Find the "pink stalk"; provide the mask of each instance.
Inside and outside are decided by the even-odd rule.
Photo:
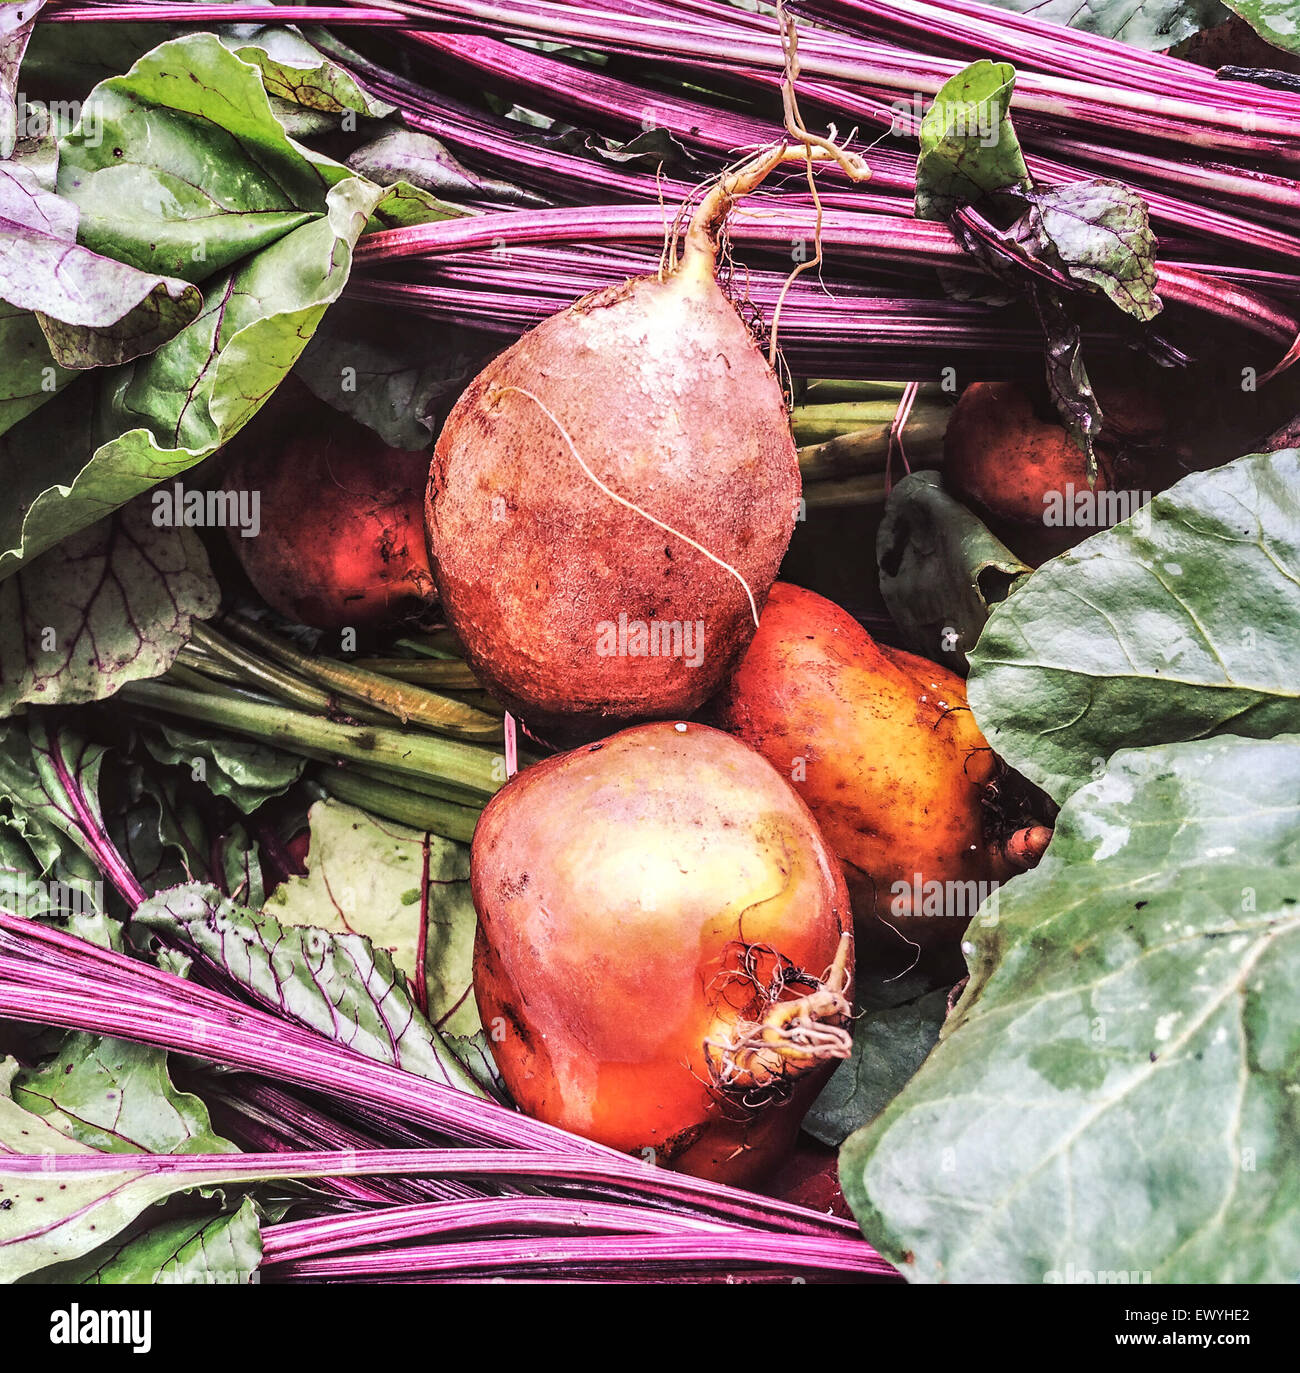
[[[224,1084],[208,1096],[226,1108],[221,1129],[247,1149],[257,1152],[281,1152],[285,1150],[379,1150],[385,1141],[337,1119],[307,1101],[265,1081],[241,1075],[234,1084]],[[444,1179],[387,1177],[368,1179],[338,1176],[319,1180],[325,1190],[350,1200],[372,1205],[440,1202],[480,1195],[482,1191],[468,1182]],[[418,1134],[390,1120],[385,1122],[387,1134]],[[413,1138],[406,1142],[414,1146],[433,1141]]]
[[[183,1176],[188,1186],[207,1186],[218,1180],[257,1181],[376,1176],[462,1178],[551,1186],[569,1184],[614,1186],[647,1202],[686,1201],[699,1208],[697,1214],[711,1216],[752,1234],[752,1226],[765,1226],[772,1239],[786,1242],[799,1237],[848,1245],[862,1271],[892,1272],[849,1222],[717,1184],[685,1177],[615,1154],[612,1162],[572,1152],[456,1148],[273,1152],[264,1154],[70,1154],[57,1156],[59,1176]],[[19,1174],[51,1172],[48,1156],[6,1154],[4,1170]],[[511,1199],[483,1198],[485,1205]]]
[[[563,38],[610,50],[779,72],[783,63],[778,43],[739,20],[725,6],[712,6],[712,19],[685,27],[671,5],[660,6],[657,16],[644,4],[636,19],[558,0],[423,0],[413,4],[359,5],[367,15],[384,14],[377,22],[392,26],[391,13],[409,17],[408,29],[435,22],[443,28],[554,41]],[[1300,153],[1279,140],[1294,139],[1300,129],[1300,115],[1282,101],[1258,98],[1255,128],[1243,131],[1240,108],[1221,90],[1191,101],[1180,94],[1152,94],[1148,90],[1030,72],[1024,73],[1016,98],[1018,108],[1047,117],[1114,123],[1126,113],[1146,118],[1132,129],[1179,142],[1299,158]],[[806,29],[800,44],[803,73],[908,94],[932,94],[964,64],[903,51],[829,31]],[[82,18],[139,17],[140,12],[182,23],[190,6],[85,5],[62,12]],[[205,7],[202,22],[268,22],[298,7]]]
[[[1120,158],[1130,184],[1143,195],[1155,223],[1213,238],[1236,249],[1300,256],[1300,237],[1276,227],[1262,226],[1249,218],[1159,190],[1161,184],[1175,185],[1185,193],[1211,194],[1199,177],[1175,174],[1173,161],[1156,157],[1146,159],[1147,148],[1142,157]],[[803,79],[800,88],[805,101],[836,112],[840,118],[857,120],[896,132],[905,125],[915,139],[920,120],[902,112],[887,100],[889,92],[871,92]],[[1096,172],[1043,156],[1033,150],[1042,130],[1026,120],[1018,124],[1025,146],[1025,162],[1038,185],[1068,185]],[[1238,197],[1256,202],[1271,183],[1277,187],[1278,198],[1285,207],[1288,179],[1266,177],[1243,170],[1234,172]],[[776,92],[781,82],[776,74],[754,73],[750,78]],[[1066,150],[1073,140],[1052,135],[1043,139],[1044,146]],[[914,188],[914,159],[908,158],[908,191]],[[868,159],[874,169],[882,155],[877,149]],[[1124,131],[1124,121],[1112,119],[1110,123]],[[1101,170],[1110,170],[1103,160]]]
[[[635,130],[647,116],[682,142],[727,160],[738,150],[770,142],[780,130],[769,122],[727,112],[678,96],[662,95],[583,66],[491,39],[457,34],[406,33],[406,37],[423,49],[510,88],[525,104],[618,130]],[[1233,246],[1300,257],[1300,238],[1279,228],[1268,228],[1219,208],[1202,206],[1151,188],[1153,183],[1174,185],[1185,191],[1251,202],[1263,201],[1271,212],[1292,207],[1300,197],[1300,185],[1290,179],[1227,168],[1189,169],[1186,164],[1116,150],[1113,160],[1143,192],[1156,222],[1186,228]],[[800,84],[804,96],[843,117],[865,119],[897,132],[899,123],[914,124],[882,99],[805,79]],[[872,147],[861,151],[872,170],[872,186],[913,197],[915,157]],[[1076,167],[1029,153],[1028,164],[1037,181],[1046,185],[1064,184],[1081,179]],[[858,187],[851,194],[861,209],[890,213],[893,207]],[[751,78],[774,91],[779,87],[779,75],[753,72]],[[1067,152],[1070,141],[1049,135],[1038,141]],[[1106,148],[1095,148],[1096,159],[1113,175]],[[1036,140],[1040,130],[1022,130]],[[833,183],[837,168],[828,168]]]
[[[695,2],[677,7],[639,5],[637,26],[608,11],[548,0],[424,0],[413,4],[326,6],[70,3],[51,0],[45,20],[63,22],[128,18],[136,22],[307,22],[415,28],[424,25],[549,38],[567,37],[625,51],[674,53],[707,61],[749,64],[780,70],[779,51],[773,59],[770,33],[759,33],[751,18],[741,19],[726,5]],[[989,11],[980,29],[980,6],[969,6],[965,26],[948,27],[952,43],[983,55],[1005,51],[1007,31],[1015,31],[1027,54],[1021,61],[1039,66],[1024,73],[1023,108],[1050,116],[1071,115],[1067,102],[1074,101],[1085,118],[1089,106],[1113,107],[1167,119],[1209,124],[1234,146],[1251,148],[1250,142],[1233,139],[1244,109],[1266,116],[1256,132],[1263,138],[1294,136],[1298,105],[1289,93],[1212,81],[1196,66],[1141,53],[1096,36],[1034,23],[1002,10]],[[805,73],[931,95],[961,65],[915,52],[902,56],[886,46],[831,31],[808,29],[800,46]],[[932,5],[895,6],[896,16],[913,11],[911,32],[920,48],[942,46],[943,11]],[[1068,58],[1071,48],[1099,47],[1099,64],[1113,84],[1096,81],[1088,65]],[[691,25],[691,38],[684,38],[679,9],[693,9],[708,26]],[[1164,95],[1151,94],[1153,73],[1164,77]],[[689,45],[697,33],[702,41],[693,55]],[[863,4],[860,11],[889,9]]]
[[[122,20],[138,23],[248,24],[323,24],[360,27],[388,27],[409,28],[421,22],[420,18],[386,9],[347,5],[259,5],[183,3],[134,3],[130,0],[49,0],[41,16],[41,23],[100,22]]]
[[[371,275],[386,270],[385,264],[363,265],[348,283],[349,295],[456,318],[480,327],[518,333],[571,303],[577,295],[658,269],[658,253],[587,246],[574,248],[523,245],[500,250],[401,258],[402,281]],[[977,302],[962,302],[933,294],[909,293],[906,281],[893,282],[873,263],[879,285],[853,280],[797,281],[787,299],[782,322],[782,348],[794,355],[834,346],[849,360],[867,354],[900,356],[914,366],[918,349],[981,349],[994,358],[1021,351],[1036,359],[1041,353],[1041,330],[1027,312],[996,312]],[[748,269],[733,279],[733,289],[765,315],[772,310],[789,274],[779,271]]]
[[[423,1203],[391,1207],[362,1215],[324,1216],[266,1227],[263,1232],[265,1264],[276,1264],[398,1243],[434,1235],[443,1240],[452,1236],[484,1235],[495,1232],[572,1233],[575,1229],[624,1235],[736,1233],[739,1227],[707,1218],[653,1211],[629,1204],[542,1197],[503,1197],[468,1201]]]
[[[843,1280],[897,1279],[896,1271],[872,1265],[852,1242],[767,1235],[757,1232],[730,1232],[713,1235],[637,1235],[553,1236],[408,1246],[376,1252],[301,1259],[271,1268],[276,1277],[289,1281],[372,1280],[383,1274],[410,1280],[429,1275],[507,1275],[516,1278],[600,1281],[612,1272],[618,1281],[653,1282],[655,1274],[698,1282],[734,1282],[753,1270],[772,1270],[785,1279],[805,1273]]]
[[[781,351],[797,374],[854,378],[866,373],[883,380],[905,381],[936,376],[944,366],[960,362],[965,375],[988,380],[1016,379],[1041,372],[1042,338],[1022,326],[1008,334],[1008,326],[997,319],[979,324],[966,320],[912,315],[903,310],[889,316],[844,310],[834,316],[790,313],[782,324]],[[569,302],[558,301],[545,308],[534,304],[525,308],[505,294],[491,298],[476,310],[465,293],[402,283],[362,283],[350,294],[355,298],[406,309],[471,328],[491,330],[513,338]],[[1117,340],[1109,336],[1101,341],[1109,351],[1117,347]]]
[[[524,98],[541,97],[547,110],[579,118],[598,117],[606,126],[629,131],[641,129],[648,118],[686,144],[712,153],[726,161],[742,150],[754,149],[770,143],[780,130],[772,121],[724,110],[675,94],[653,91],[584,66],[558,60],[548,55],[479,36],[420,32],[407,35],[416,44],[493,79],[494,88],[511,88]],[[914,188],[914,157],[866,148],[861,153],[872,169],[872,185],[903,193],[910,199]],[[843,179],[838,167],[830,163],[825,170]]]
[[[1293,297],[1300,294],[1300,274],[1282,272],[1218,263],[1187,261],[1179,264],[1190,271],[1204,277],[1213,278],[1243,286],[1269,297]]]
[[[436,254],[543,242],[656,241],[663,237],[663,216],[652,206],[601,206],[488,214],[381,232],[362,238],[356,253],[358,262],[384,261],[412,254]],[[945,225],[891,216],[827,212],[822,216],[823,247],[916,265],[969,267],[969,261]],[[1201,275],[1177,264],[1158,265],[1158,288],[1163,298],[1221,317],[1288,348],[1300,332],[1300,323],[1280,306],[1255,293]],[[812,239],[816,219],[809,211],[765,206],[760,210],[739,205],[728,228],[737,241],[779,247]]]
[[[863,375],[905,381],[937,374],[942,367],[959,361],[966,374],[988,380],[1010,379],[1041,372],[1042,337],[1027,316],[1015,321],[981,306],[930,300],[883,302],[861,297],[816,300],[809,292],[803,301],[789,297],[782,319],[781,349],[791,366],[801,375],[859,377]],[[386,306],[402,308],[467,327],[516,336],[567,305],[587,283],[579,277],[549,297],[533,291],[518,277],[497,291],[362,279],[349,283],[348,296]],[[779,286],[775,284],[761,296],[754,290],[753,299],[775,299]],[[1105,334],[1091,341],[1113,349],[1117,341]],[[655,263],[647,260],[646,270],[654,270]]]
[[[1199,100],[1247,109],[1259,108],[1259,103],[1247,84],[1222,83],[1198,65],[1159,53],[1139,50],[1123,41],[970,0],[946,0],[941,4],[918,0],[792,0],[792,10],[833,23],[847,32],[971,60],[1014,48],[1018,65],[1059,76],[1085,78],[1100,69],[1110,83],[1147,91],[1156,86],[1181,94],[1195,93]],[[1282,98],[1269,103],[1280,109],[1296,110],[1296,97],[1272,92]]]
[[[439,16],[470,31],[578,42],[606,49],[694,63],[710,62],[743,69],[781,72],[784,60],[778,43],[740,25],[723,22],[685,26],[667,4],[656,19],[642,14],[634,20],[580,5],[549,0],[424,0],[402,8],[411,14]],[[1140,117],[1133,130],[1183,143],[1300,158],[1293,141],[1300,135],[1300,115],[1265,110],[1249,133],[1243,130],[1239,111],[1222,105],[1060,77],[1047,78],[1029,71],[1017,86],[1015,107],[1050,118],[1091,121],[1113,126],[1126,115]],[[800,42],[800,64],[805,77],[820,77],[907,94],[932,95],[965,64],[922,56],[806,28]]]
[[[1035,130],[1031,137],[1035,144],[1067,158],[1095,164],[1106,175],[1114,177],[1121,169],[1140,184],[1154,180],[1213,196],[1227,203],[1250,201],[1274,212],[1284,212],[1291,220],[1300,201],[1300,180],[1213,162],[1197,162],[1155,157],[1148,148],[1141,151],[1091,142],[1072,135],[1068,137]]]
[[[1219,81],[1199,66],[1155,52],[1145,52],[1114,39],[967,0],[937,4],[916,0],[793,0],[792,10],[827,20],[847,35],[879,39],[920,52],[970,60],[1014,49],[1017,63],[1024,69],[1092,81],[1097,70],[1104,71],[1107,83],[1147,92],[1155,86],[1180,96],[1194,92],[1201,102],[1258,111],[1263,105],[1294,114],[1298,98],[1290,93]],[[139,22],[318,23],[345,26],[413,27],[417,24],[439,22],[414,5],[280,5],[132,3],[128,0],[49,0],[42,22],[71,22],[126,18]],[[736,9],[716,0],[674,0],[675,11],[772,35],[771,16]],[[654,17],[657,6],[635,0],[603,0],[601,10]]]
[[[771,131],[769,126],[678,97],[651,93],[598,72],[490,39],[451,33],[424,34],[408,31],[404,36],[445,58],[453,55],[498,80],[508,80],[541,107],[560,108],[621,128],[634,127],[646,108],[654,108],[658,125],[672,130],[675,136],[724,158],[744,141],[742,129],[764,142]],[[1289,181],[1234,169],[1200,169],[1144,153],[1141,159],[1117,149],[1113,161],[1144,194],[1157,224],[1186,228],[1237,249],[1300,256],[1300,238],[1279,227],[1267,228],[1217,206],[1198,205],[1152,188],[1163,183],[1194,195],[1226,197],[1230,203],[1262,203],[1268,214],[1285,214],[1293,198]],[[481,128],[468,136],[487,155],[523,165],[524,179],[568,200],[577,184],[603,200],[614,194],[649,195],[648,180],[590,160],[526,146],[503,135],[484,140]],[[807,78],[807,63],[802,88],[808,102],[819,102],[836,114],[895,130],[915,122],[898,112],[898,89],[828,84]],[[879,190],[911,194],[912,159],[900,153],[868,150],[878,190],[856,193],[860,207],[879,212],[890,208]],[[708,0],[677,0],[718,27],[743,31],[752,41],[772,47],[771,19]],[[1022,122],[1031,170],[1042,184],[1057,184],[1079,179],[1076,168],[1034,154],[1034,144],[1069,153],[1070,142],[1034,126],[1032,118]],[[1181,121],[1154,127],[1150,117],[1112,109],[1105,118],[1086,114],[1091,126],[1195,142],[1194,131]],[[403,106],[415,127],[464,142],[465,129],[438,128],[438,116],[429,105],[412,110],[410,83],[404,95],[389,88],[374,92]],[[603,0],[616,17],[635,14],[633,25],[678,18],[656,0]],[[216,7],[104,5],[89,11],[97,16],[130,17],[138,11],[189,19]],[[744,73],[750,81],[774,88],[779,82],[779,71],[750,66]],[[221,9],[219,17],[272,18],[276,7],[245,11],[237,6]],[[719,65],[705,50],[693,64],[671,53],[649,52],[686,68]],[[457,23],[404,5],[400,10],[444,30]],[[1107,150],[1099,147],[1087,155],[1108,171]],[[279,7],[286,19],[305,13],[294,7]],[[391,10],[357,9],[356,13],[393,15]],[[911,72],[916,64],[903,53],[903,71]],[[862,40],[849,40],[845,51],[852,53]],[[1250,151],[1268,150],[1255,139]]]
[[[50,724],[48,733],[49,743],[48,756],[57,776],[61,788],[73,809],[73,817],[89,847],[92,857],[105,876],[110,879],[130,908],[134,909],[144,900],[144,891],[101,823],[97,820],[78,780],[73,777],[63,756],[58,725]]]
[[[0,912],[0,974],[6,979],[2,995],[23,1003],[31,1019],[40,1020],[41,995],[46,996],[48,1011],[78,1017],[77,1027],[202,1054],[213,1026],[220,1028],[225,1063],[252,1071],[272,1073],[283,1081],[318,1090],[328,1084],[336,1095],[354,1093],[365,1099],[367,1082],[387,1092],[388,1104],[404,1119],[434,1128],[464,1142],[516,1147],[531,1141],[553,1141],[557,1133],[499,1107],[483,1115],[473,1108],[484,1101],[463,1090],[381,1064],[286,1019],[256,1009],[132,959],[87,945],[59,932]],[[99,1006],[100,1022],[86,1018],[85,995],[88,976],[113,999]],[[39,949],[43,961],[32,958]]]
[[[287,1245],[277,1253],[275,1227],[270,1227],[270,1260],[279,1277],[302,1280],[384,1273],[462,1272],[483,1269],[565,1276],[575,1267],[598,1274],[606,1266],[702,1267],[713,1273],[725,1265],[738,1264],[894,1279],[898,1274],[847,1224],[806,1211],[808,1218],[826,1222],[820,1233],[780,1233],[744,1225],[694,1226],[663,1217],[627,1234],[567,1237],[562,1234],[353,1252],[357,1238],[365,1242],[364,1225],[343,1229],[341,1252],[320,1258],[307,1257],[340,1233],[335,1227],[290,1229]],[[570,1154],[535,1154],[523,1151],[385,1150],[196,1155],[57,1155],[56,1168],[61,1178],[182,1177],[189,1185],[392,1175],[489,1177],[534,1182],[607,1177],[615,1171]],[[480,1220],[469,1228],[498,1229],[518,1225],[524,1204],[516,1198],[486,1198],[447,1207],[452,1233],[465,1232],[471,1207]],[[437,1233],[437,1209],[425,1207],[388,1223],[382,1213],[373,1222],[376,1240],[390,1244],[413,1233]],[[567,1209],[570,1233],[586,1228],[586,1215],[594,1210],[597,1228],[608,1228],[613,1217],[597,1203],[563,1200],[550,1211],[553,1222]],[[621,1165],[633,1180],[652,1174],[658,1180],[647,1195],[671,1194],[683,1179],[625,1159]],[[50,1173],[50,1156],[6,1155],[5,1170],[18,1175]],[[736,1192],[749,1201],[753,1218],[760,1219],[766,1200]],[[638,1208],[624,1205],[622,1215]]]
[[[356,262],[388,260],[413,254],[441,254],[496,247],[553,242],[611,242],[660,241],[664,233],[664,217],[655,206],[625,205],[503,212],[384,231],[366,236],[357,244]],[[961,266],[968,260],[945,225],[894,216],[825,212],[822,231],[824,245],[863,252],[914,265]],[[742,202],[729,220],[729,232],[735,240],[786,249],[790,243],[812,239],[817,220],[811,212],[774,205],[757,208]]]

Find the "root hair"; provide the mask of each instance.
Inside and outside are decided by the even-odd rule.
[[[744,590],[755,626],[759,625],[759,614],[754,593],[738,570],[689,536],[660,520],[630,500],[614,491],[600,479],[582,458],[571,436],[560,421],[541,399],[525,388],[514,385],[505,385],[492,388],[499,395],[515,393],[531,401],[553,425],[564,441],[570,453],[586,477],[609,498],[639,515],[654,525],[690,546],[735,578]]]

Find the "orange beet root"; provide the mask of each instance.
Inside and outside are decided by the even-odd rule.
[[[529,1114],[598,1141],[696,1175],[741,1182],[761,1177],[789,1154],[803,1115],[837,1058],[848,1056],[852,963],[851,914],[842,874],[806,807],[766,761],[733,738],[702,725],[665,722],[637,727],[546,761],[520,774],[488,804],[473,839],[472,888],[480,923],[473,978],[481,1016],[494,1033],[493,1051],[513,1099]]]
[[[500,699],[531,719],[579,722],[686,715],[712,695],[747,644],[793,531],[800,490],[799,470],[781,386],[746,325],[714,279],[718,237],[732,198],[719,186],[696,214],[679,266],[590,294],[534,329],[490,363],[465,391],[440,433],[429,477],[427,517],[440,597],[477,673]],[[754,163],[731,189],[737,195],[782,160],[780,151]]]
[[[1105,448],[1097,448],[1099,470],[1094,488],[1089,487],[1086,454],[1058,421],[1038,417],[1025,390],[1014,383],[975,383],[965,389],[945,433],[943,480],[948,491],[976,512],[1013,552],[1035,565],[1070,548],[1097,530],[1087,525],[1046,523],[1050,493],[1058,493],[1062,502],[1071,503],[1073,493],[1107,492],[1113,485],[1113,470]]]
[[[1002,848],[985,835],[984,798],[998,766],[967,707],[963,680],[942,667],[904,651],[880,645],[847,612],[811,591],[777,582],[769,598],[757,636],[715,707],[717,722],[762,753],[793,785],[810,807],[828,843],[842,860],[862,941],[894,949],[905,961],[913,957],[887,925],[923,950],[956,946],[979,899],[979,884],[1005,879],[1014,870]]]

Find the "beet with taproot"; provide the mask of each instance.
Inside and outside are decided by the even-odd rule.
[[[550,758],[518,775],[486,807],[472,842],[472,891],[480,922],[474,969],[475,993],[506,1087],[524,1112],[584,1136],[690,1173],[735,1182],[753,1181],[778,1165],[792,1149],[802,1116],[836,1060],[849,1054],[853,919],[840,867],[803,802],[764,759],[736,739],[701,724],[661,722],[625,730],[601,742]]]
[[[477,672],[501,700],[532,720],[576,723],[687,715],[713,694],[748,643],[793,531],[800,493],[799,468],[781,385],[746,324],[715,278],[719,240],[731,203],[789,155],[783,148],[758,157],[714,188],[691,222],[679,264],[589,295],[542,323],[491,362],[467,388],[439,435],[429,477],[427,520],[440,598]]]

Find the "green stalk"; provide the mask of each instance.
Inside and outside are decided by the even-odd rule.
[[[315,658],[291,649],[277,638],[246,621],[230,618],[223,622],[232,634],[268,654],[282,665],[309,681],[351,697],[407,723],[413,722],[433,731],[465,739],[494,739],[500,736],[500,721],[453,698],[434,693],[419,686],[398,682],[358,667],[323,657]]]
[[[167,673],[156,680],[165,685],[177,686],[222,699],[241,700],[252,704],[274,706],[279,703],[277,698],[258,691],[240,681],[217,680],[206,669],[198,670],[186,666],[178,660]]]
[[[215,726],[291,751],[345,760],[419,779],[438,778],[477,798],[489,798],[504,782],[504,755],[476,745],[415,732],[374,726],[347,725],[277,705],[261,705],[179,688],[158,681],[129,683],[118,693],[124,701]]]
[[[481,809],[430,797],[398,785],[390,780],[377,780],[350,769],[325,766],[314,770],[315,778],[325,790],[342,801],[384,818],[463,843],[470,843]]]
[[[197,641],[191,638],[187,643],[183,644],[178,654],[178,659],[187,659],[191,666],[203,671],[211,671],[219,665],[219,661]]]
[[[440,687],[446,690],[479,690],[480,683],[468,665],[461,660],[425,658],[416,659],[375,658],[357,660],[353,666],[398,681],[429,687]]]
[[[167,681],[175,685],[206,692],[220,692],[233,687],[242,687],[246,684],[243,678],[219,665],[208,662],[197,663],[182,649],[165,676]]]
[[[465,657],[464,648],[454,631],[450,627],[421,633],[411,633],[395,642],[395,646],[436,659],[459,659]]]
[[[883,506],[888,496],[888,491],[883,476],[864,475],[837,481],[823,481],[806,486],[802,492],[806,509],[818,509],[872,505]]]
[[[343,771],[386,785],[400,785],[406,790],[434,800],[445,801],[467,808],[478,809],[484,804],[482,796],[475,791],[449,783],[439,778],[403,775],[399,783],[392,772],[382,768],[352,761],[343,761],[318,750],[299,748],[298,752],[332,770]]]
[[[199,655],[192,652],[192,644],[182,648],[167,675],[167,679],[180,685],[193,684],[198,689],[215,690],[225,686],[231,686],[246,689],[251,685],[246,675],[218,660],[205,654]],[[181,680],[181,673],[194,680],[191,684]]]
[[[194,639],[218,662],[224,664],[227,669],[241,675],[244,682],[303,710],[325,714],[337,713],[339,705],[328,693],[303,681],[273,664],[264,662],[221,636],[209,626],[196,622],[193,627]],[[387,723],[390,716],[358,708],[355,717],[362,723]]]
[[[487,692],[481,689],[474,691],[457,689],[456,695],[458,699],[500,720],[505,718],[505,707]]]
[[[884,471],[887,464],[893,420],[842,434],[799,449],[799,463],[804,484]],[[948,409],[917,405],[903,431],[903,446],[912,465],[937,465],[942,457],[943,436],[948,420]]]
[[[797,446],[805,447],[864,430],[888,429],[894,424],[897,413],[897,403],[893,401],[865,401],[831,404],[796,405],[790,412],[792,430]],[[904,442],[910,443],[923,432],[927,434],[937,433],[941,437],[951,411],[948,406],[918,399],[904,428]]]

